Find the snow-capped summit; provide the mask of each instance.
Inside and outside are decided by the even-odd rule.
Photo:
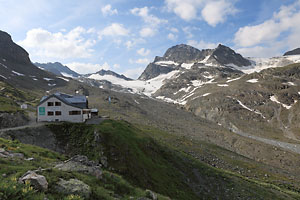
[[[161,74],[165,74],[170,72],[174,70],[177,70],[181,68],[190,69],[195,64],[200,63],[211,66],[223,66],[232,65],[240,67],[247,66],[251,65],[251,62],[247,59],[238,54],[230,48],[223,45],[219,44],[217,48],[213,49],[206,49],[200,50],[191,46],[182,44],[171,47],[167,50],[163,57],[157,56],[153,62],[149,64],[145,70],[138,79],[143,80],[147,80],[155,77]]]

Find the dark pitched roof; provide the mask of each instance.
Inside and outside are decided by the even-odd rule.
[[[49,98],[54,97],[58,99],[68,105],[82,109],[88,108],[87,107],[87,98],[85,96],[81,95],[76,95],[74,96],[62,93],[56,93],[51,95],[42,97],[38,106],[40,105],[49,99]]]

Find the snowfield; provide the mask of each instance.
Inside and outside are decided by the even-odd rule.
[[[114,84],[122,86],[124,88],[132,88],[134,93],[142,93],[148,96],[150,96],[154,93],[163,85],[165,80],[170,79],[178,73],[179,73],[179,70],[175,70],[170,72],[166,74],[162,74],[152,79],[146,81],[138,80],[133,80],[129,81],[110,75],[105,75],[93,74],[87,78],[98,80],[105,80],[110,82]]]
[[[258,81],[258,79],[249,79],[251,80],[247,80],[246,82],[251,83],[257,83]]]

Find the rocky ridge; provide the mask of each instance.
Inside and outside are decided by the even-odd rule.
[[[232,49],[223,45],[219,44],[217,48],[213,49],[209,49],[199,50],[189,45],[181,44],[182,45],[177,45],[168,49],[162,58],[158,56],[154,59],[154,62],[149,64],[139,78],[141,80],[148,80],[157,76],[163,74],[167,73],[173,70],[179,69],[181,67],[186,68],[190,68],[193,64],[200,63],[210,63],[213,65],[219,66],[234,65],[239,67],[252,65],[248,59],[244,58],[239,54],[235,53]]]
[[[284,52],[284,56],[295,55],[300,55],[300,48],[296,48],[296,49],[289,51],[285,53]]]
[[[53,62],[55,63],[48,62],[50,63],[35,63],[33,64],[40,68],[47,71],[51,72],[59,76],[74,77],[76,78],[80,76],[81,75],[72,70],[68,67],[58,62]]]
[[[62,86],[66,84],[66,81],[57,77],[53,74],[40,69],[33,65],[30,60],[29,55],[24,49],[15,43],[13,41],[10,35],[6,32],[0,31],[0,81],[3,81],[19,88],[32,89],[36,88],[41,89],[47,89],[59,86]]]

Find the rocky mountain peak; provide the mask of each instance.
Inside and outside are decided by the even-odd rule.
[[[2,58],[2,59],[11,60],[15,62],[20,63],[26,64],[31,63],[30,58],[29,60],[29,55],[24,49],[13,42],[11,37],[8,33],[1,31],[0,32],[0,54]]]
[[[246,59],[242,56],[230,48],[221,44],[219,44],[217,48],[213,50],[213,51],[210,58],[215,60],[220,64],[222,65],[233,64],[240,67],[243,66],[247,66],[251,65],[251,62],[247,59]]]
[[[179,44],[181,45],[177,45],[170,48],[166,51],[163,57],[156,57],[155,62],[160,61],[166,60],[170,60],[175,62],[182,63],[200,60],[204,58],[205,57],[203,51],[205,50],[200,51],[200,50],[189,45],[183,44]]]
[[[62,64],[59,62],[55,62],[53,63],[49,62],[47,63],[33,63],[37,66],[45,70],[53,73],[60,76],[62,75],[65,76],[79,77],[81,75],[76,72],[72,70],[66,66]]]
[[[123,74],[121,75],[110,70],[106,70],[102,69],[99,71],[95,73],[98,74],[102,76],[107,75],[115,76],[115,77],[123,79],[128,81],[129,80],[133,80],[129,78],[123,75]]]
[[[296,48],[296,49],[289,51],[285,53],[284,52],[284,56],[295,55],[300,55],[300,48]]]

